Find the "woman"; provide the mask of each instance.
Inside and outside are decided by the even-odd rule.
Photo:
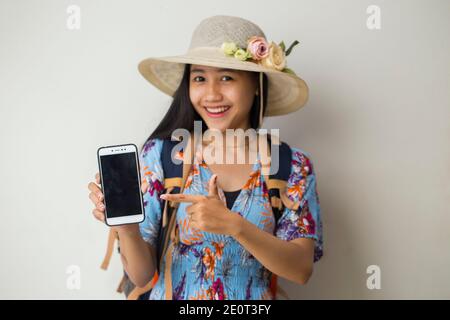
[[[261,29],[252,22],[238,17],[214,16],[202,21],[194,32],[188,53],[181,56],[146,59],[139,64],[139,71],[148,81],[164,92],[173,96],[173,102],[165,117],[146,142],[140,155],[141,169],[145,167],[143,188],[146,220],[139,225],[115,226],[120,239],[122,260],[126,271],[133,283],[140,287],[145,286],[152,278],[156,269],[156,249],[158,232],[161,222],[161,199],[178,202],[177,220],[180,241],[171,253],[171,272],[166,276],[164,259],[159,277],[150,295],[150,299],[271,299],[270,277],[273,273],[300,284],[305,284],[311,276],[314,262],[322,257],[322,229],[315,174],[309,156],[300,149],[292,148],[292,159],[286,195],[297,204],[296,209],[285,208],[276,224],[272,213],[259,157],[253,162],[225,164],[209,163],[200,154],[200,162],[193,165],[181,195],[162,195],[164,178],[161,161],[162,140],[169,139],[175,129],[182,128],[192,132],[195,120],[203,122],[203,127],[223,132],[227,129],[259,129],[264,116],[280,115],[296,111],[306,103],[308,92],[307,85],[286,66],[285,56],[291,51],[267,41]],[[104,221],[104,205],[97,173],[96,183],[89,183],[90,199],[96,205],[93,214],[99,220]],[[250,156],[251,150],[246,144],[230,147],[225,140],[222,151],[233,159],[240,153]]]

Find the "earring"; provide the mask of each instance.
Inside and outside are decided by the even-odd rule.
[[[259,94],[259,90],[256,90],[256,91],[255,95],[258,96]]]

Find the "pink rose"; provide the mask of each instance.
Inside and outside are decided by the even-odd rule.
[[[247,49],[251,54],[253,59],[256,60],[260,60],[268,56],[269,50],[269,46],[265,39],[262,37],[254,36],[249,39],[248,40],[248,44]]]
[[[286,67],[286,57],[283,49],[275,43],[271,42],[269,46],[269,52],[266,58],[262,59],[260,63],[264,66],[268,68],[272,68],[281,71]]]

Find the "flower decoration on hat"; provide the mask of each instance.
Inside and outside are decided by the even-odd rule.
[[[229,56],[233,56],[242,61],[251,61],[260,64],[265,67],[275,69],[283,72],[295,74],[294,71],[286,67],[286,58],[290,53],[295,45],[299,43],[296,39],[289,47],[287,50],[283,41],[278,45],[272,41],[269,44],[264,37],[254,36],[249,38],[247,42],[247,48],[240,48],[235,42],[224,42],[221,47],[222,51]]]

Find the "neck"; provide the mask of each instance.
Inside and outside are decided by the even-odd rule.
[[[242,139],[238,139],[234,134],[231,137],[227,138],[226,129],[232,129],[234,130],[241,129],[245,131],[251,128],[250,123],[250,119],[248,118],[240,124],[231,128],[227,128],[221,131],[221,135],[222,146],[213,139],[209,141],[203,141],[203,146],[205,147],[211,143],[213,148],[218,148],[222,147],[222,152],[224,159],[224,164],[226,159],[231,157],[235,162],[238,154],[242,155],[242,152],[245,156],[245,162],[248,163],[249,147],[249,143],[248,138],[245,138],[243,142]]]

